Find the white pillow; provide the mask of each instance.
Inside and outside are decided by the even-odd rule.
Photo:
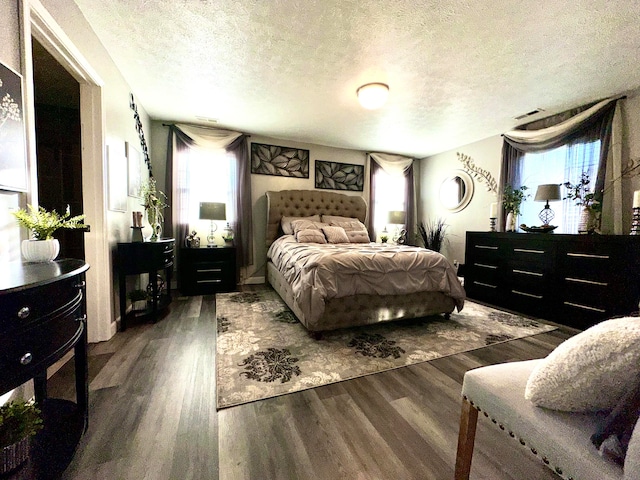
[[[629,384],[634,381],[640,369],[640,317],[625,317],[604,321],[570,338],[561,344],[536,366],[528,380],[524,397],[538,406],[558,410],[574,412],[587,412],[612,409]]]
[[[333,244],[342,243],[349,243],[349,239],[345,231],[342,227],[336,226],[323,226],[322,230],[328,242]]]
[[[291,223],[296,220],[300,220],[302,219],[316,222],[320,222],[320,215],[312,215],[314,216],[303,217],[299,217],[283,216],[281,219],[281,227],[284,234],[289,235],[294,234],[293,227],[292,229]]]
[[[295,235],[296,239],[299,243],[315,243],[326,244],[327,242],[323,233],[321,230],[311,229],[303,229],[301,230],[297,230]]]

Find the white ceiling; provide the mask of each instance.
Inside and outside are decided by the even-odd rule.
[[[137,101],[153,119],[208,124],[197,117],[217,119],[217,126],[278,138],[360,150],[399,153],[421,158],[501,133],[519,124],[512,118],[540,107],[547,112],[528,120],[640,87],[640,0],[426,0],[416,1],[388,0],[75,0],[131,87]],[[390,84],[389,102],[381,110],[369,111],[358,106],[355,91],[361,84],[376,81]]]

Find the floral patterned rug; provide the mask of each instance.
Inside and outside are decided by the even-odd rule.
[[[467,301],[461,313],[453,313],[448,321],[442,315],[325,332],[321,340],[315,340],[284,303],[276,292],[270,289],[262,291],[221,294],[216,294],[217,336],[217,405],[219,409],[298,391],[426,361],[552,330],[557,327]]]

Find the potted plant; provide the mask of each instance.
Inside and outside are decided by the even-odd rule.
[[[141,311],[145,309],[147,304],[148,297],[148,293],[144,290],[136,289],[128,292],[127,296],[132,303],[132,309],[135,311]]]
[[[147,215],[147,219],[152,229],[152,233],[149,239],[151,241],[156,241],[161,238],[162,228],[162,223],[164,219],[163,210],[169,205],[165,203],[166,196],[163,192],[157,189],[155,178],[151,177],[141,185],[141,193],[143,200],[142,206],[144,207]]]
[[[597,200],[595,192],[591,192],[589,187],[590,179],[587,172],[582,172],[580,179],[577,183],[573,184],[568,181],[562,185],[567,189],[567,193],[563,200],[568,199],[573,200],[576,206],[582,207],[580,219],[578,226],[578,233],[592,233],[597,230],[599,226],[600,214],[602,207],[601,202]]]
[[[425,248],[438,252],[440,252],[442,247],[446,241],[446,230],[448,226],[442,218],[437,219],[426,223],[422,222],[418,225],[418,233],[421,238]]]
[[[20,225],[30,230],[34,239],[24,240],[21,245],[22,254],[27,261],[34,262],[41,262],[52,261],[57,257],[60,248],[58,240],[52,236],[58,230],[63,228],[68,229],[86,228],[83,222],[85,215],[79,215],[71,217],[69,205],[63,215],[58,214],[55,210],[47,211],[44,207],[40,206],[37,208],[32,205],[27,205],[27,209],[22,209],[12,212]]]
[[[520,208],[523,201],[531,195],[525,193],[528,187],[524,185],[515,189],[510,185],[506,184],[504,188],[502,196],[502,203],[503,207],[507,213],[506,226],[507,231],[516,231],[517,218],[520,214]]]
[[[0,462],[0,474],[4,474],[16,468],[20,465],[28,458],[30,438],[38,432],[42,427],[41,411],[35,406],[34,402],[16,401],[12,401],[0,407],[0,446],[2,449],[2,459]]]

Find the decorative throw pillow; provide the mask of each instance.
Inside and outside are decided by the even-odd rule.
[[[640,415],[640,371],[634,380],[634,382],[628,385],[625,393],[618,401],[615,407],[597,428],[591,439],[594,444],[600,451],[602,455],[610,458],[621,465],[624,464],[626,454],[632,433]]]
[[[346,233],[350,243],[370,243],[370,239],[367,230],[362,230],[360,231],[346,231]]]
[[[302,217],[283,216],[281,219],[281,227],[284,234],[289,235],[294,234],[293,227],[292,229],[291,223],[296,220],[302,220],[302,219],[316,222],[320,222],[320,215],[312,215],[314,216]]]
[[[295,235],[296,239],[299,243],[313,243],[326,244],[327,242],[325,236],[321,230],[311,229],[303,229],[297,231]]]
[[[297,232],[304,230],[316,230],[322,233],[321,228],[327,224],[314,221],[303,219],[299,219],[297,220],[293,220],[291,223],[292,230],[294,235],[297,235]]]
[[[636,424],[628,446],[624,467],[624,480],[636,480],[640,478],[640,419]]]
[[[340,243],[349,243],[349,239],[346,232],[342,227],[336,226],[323,226],[322,230],[328,242],[333,244]]]
[[[629,385],[633,383],[640,370],[640,319],[636,317],[623,317],[602,322],[566,340],[537,365],[531,374],[526,385],[525,398],[531,400],[535,405],[552,409],[574,412],[587,412],[613,409]]]

